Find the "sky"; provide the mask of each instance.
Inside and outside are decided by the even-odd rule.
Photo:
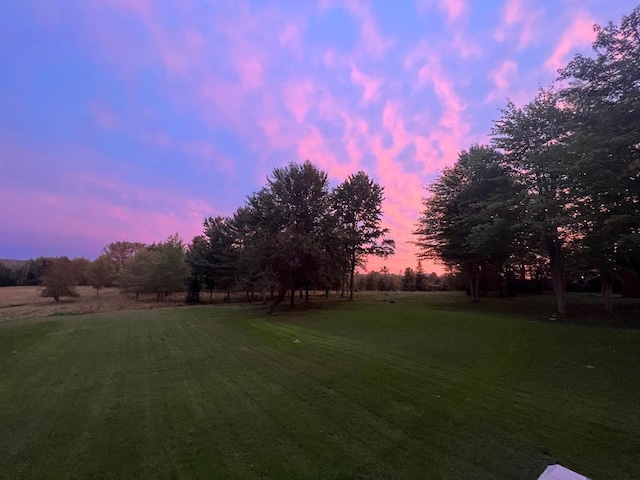
[[[389,268],[394,273],[417,264],[411,233],[420,214],[426,185],[473,143],[488,143],[491,127],[509,98],[519,106],[531,101],[540,87],[547,87],[575,53],[590,54],[595,24],[617,23],[636,6],[628,0],[381,0],[377,2],[317,0],[260,1],[226,0],[0,0],[0,258],[25,259],[41,256],[97,257],[105,245],[115,241],[158,242],[177,232],[187,242],[200,233],[205,217],[231,214],[265,184],[272,169],[308,159],[327,172],[333,187],[361,169],[384,187],[383,222],[396,242],[396,256],[369,261],[369,269]],[[424,261],[425,270],[441,272],[443,267]]]

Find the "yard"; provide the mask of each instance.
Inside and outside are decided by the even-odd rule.
[[[640,479],[640,331],[548,322],[545,312],[533,316],[522,299],[505,299],[511,307],[471,306],[458,294],[401,294],[364,296],[352,303],[314,301],[313,306],[266,317],[262,308],[240,305],[225,305],[113,311],[85,314],[0,321],[0,478],[64,478],[343,478],[536,479],[547,464],[559,463],[594,479]]]

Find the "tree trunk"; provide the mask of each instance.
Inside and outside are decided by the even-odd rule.
[[[479,303],[480,301],[479,295],[480,291],[480,270],[478,266],[473,263],[470,265],[469,280],[469,287],[470,291],[471,301],[475,303]]]
[[[275,298],[268,311],[268,315],[274,314],[273,313],[275,309],[285,298],[287,291],[287,290],[282,284],[279,288],[278,294]]]
[[[290,306],[293,307],[294,307],[295,303],[295,294],[296,292],[295,287],[293,281],[291,283],[290,302]]]
[[[214,303],[213,302],[213,289],[211,289],[210,292],[210,304]]]
[[[601,274],[601,290],[603,305],[605,312],[610,313],[613,311],[613,298],[612,294],[613,290],[613,277],[608,274]]]
[[[309,303],[309,287],[310,286],[306,285],[305,292],[305,303]]]
[[[350,273],[350,293],[349,300],[351,301],[353,300],[354,290],[354,283],[355,263],[355,255],[354,255],[351,260]]]
[[[562,249],[561,244],[556,231],[556,233],[547,236],[547,240],[554,293],[556,297],[557,309],[557,313],[560,315],[564,315],[566,311],[565,294],[566,287],[565,283],[564,272],[562,257]]]

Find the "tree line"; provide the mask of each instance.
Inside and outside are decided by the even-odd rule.
[[[451,270],[466,273],[472,300],[479,301],[480,280],[488,271],[504,277],[547,274],[552,278],[558,313],[565,314],[565,295],[568,272],[599,276],[605,310],[612,311],[612,286],[615,279],[630,272],[637,283],[640,270],[640,7],[636,7],[619,25],[594,26],[597,35],[593,58],[576,54],[549,88],[541,89],[533,100],[520,108],[509,101],[492,128],[490,145],[473,145],[460,153],[454,165],[446,169],[429,187],[415,234],[423,257],[441,259]]]
[[[269,309],[270,314],[289,294],[290,304],[294,304],[296,291],[304,291],[304,298],[308,300],[309,289],[331,290],[341,285],[349,285],[349,297],[353,299],[355,270],[364,263],[369,255],[385,257],[394,252],[395,242],[387,237],[388,229],[381,227],[383,188],[362,171],[348,177],[343,183],[330,191],[327,174],[307,160],[302,164],[292,163],[285,167],[275,169],[263,188],[247,198],[246,203],[231,216],[208,217],[204,223],[204,233],[194,238],[187,252],[186,261],[190,268],[187,298],[196,302],[202,290],[240,290],[252,295],[257,292],[264,298],[267,294],[274,299]]]
[[[14,282],[22,284],[41,284],[44,288],[43,295],[53,297],[57,302],[61,296],[76,296],[75,285],[92,285],[98,292],[101,288],[115,285],[128,294],[155,293],[159,299],[186,290],[188,302],[198,302],[203,291],[225,291],[229,299],[232,291],[242,291],[252,297],[257,293],[262,299],[271,298],[270,313],[288,295],[293,305],[297,291],[303,291],[308,302],[309,289],[325,290],[349,288],[349,299],[353,298],[356,268],[364,265],[369,255],[386,257],[394,252],[395,242],[387,236],[389,231],[381,226],[383,188],[362,171],[350,176],[335,188],[330,189],[327,175],[310,161],[275,169],[264,187],[247,198],[246,203],[231,216],[205,218],[203,234],[196,236],[187,247],[177,234],[162,242],[149,245],[132,242],[115,242],[104,248],[102,255],[92,262],[85,259],[41,258],[28,262],[21,272],[14,273]]]

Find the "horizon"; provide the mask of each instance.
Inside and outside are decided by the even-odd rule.
[[[0,80],[0,194],[0,201],[6,208],[0,228],[0,258],[23,260],[44,256],[95,259],[106,245],[115,241],[158,242],[177,232],[186,243],[201,232],[205,217],[232,215],[248,196],[262,187],[273,169],[308,159],[328,174],[331,188],[362,169],[385,189],[383,224],[396,242],[396,254],[388,259],[370,258],[368,271],[387,267],[392,274],[418,264],[411,232],[421,212],[425,186],[474,143],[488,143],[492,120],[497,119],[508,98],[520,106],[532,100],[539,87],[547,87],[575,53],[591,55],[595,24],[617,23],[635,7],[633,2],[553,0],[542,6],[527,0],[494,1],[481,6],[460,0],[427,0],[401,4],[346,2],[204,2],[158,6],[149,0],[113,0],[105,2],[43,3],[6,2],[0,5],[0,56],[6,72]],[[423,259],[424,272],[444,273],[443,266]]]

